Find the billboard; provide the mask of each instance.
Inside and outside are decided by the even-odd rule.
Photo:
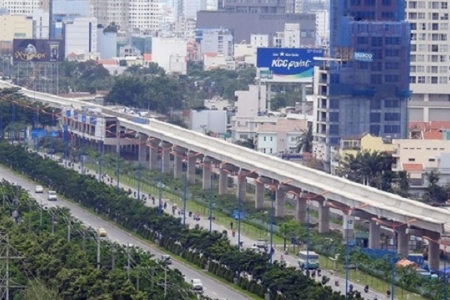
[[[354,52],[354,60],[356,61],[369,62],[373,62],[373,54],[369,53],[359,52]]]
[[[65,57],[64,48],[64,40],[35,39],[13,39],[13,62],[63,62]]]
[[[257,66],[261,80],[261,81],[266,82],[312,82],[314,66],[314,57],[323,57],[324,53],[323,49],[315,48],[257,48]]]

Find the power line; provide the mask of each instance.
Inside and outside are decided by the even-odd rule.
[[[19,260],[25,258],[19,256],[11,255],[10,252],[11,246],[9,242],[9,234],[5,232],[0,232],[0,259],[2,263],[0,269],[1,274],[0,279],[1,279],[0,284],[0,299],[10,300],[10,289],[22,289],[27,287],[15,284],[11,284],[10,279],[10,273],[9,275],[10,269],[10,260],[19,259]]]

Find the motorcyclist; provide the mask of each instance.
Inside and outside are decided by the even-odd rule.
[[[367,285],[365,285],[364,290],[366,293],[369,291],[369,286]]]

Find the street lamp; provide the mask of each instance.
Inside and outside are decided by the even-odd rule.
[[[380,224],[384,225],[388,227],[391,227],[393,236],[393,250],[394,252],[392,256],[392,265],[391,286],[391,300],[394,300],[395,286],[395,261],[397,253],[396,245],[395,241],[396,237],[396,229],[402,226],[407,225],[418,220],[414,218],[404,223],[397,223],[394,221],[390,223],[386,221],[381,220],[377,218],[372,218],[372,220]]]
[[[212,222],[213,216],[212,212],[213,206],[213,165],[211,162],[210,167],[210,190],[209,209],[209,227],[210,235],[212,232]]]
[[[446,262],[447,250],[447,246],[450,245],[450,243],[448,242],[443,242],[436,240],[429,238],[431,237],[426,236],[422,236],[422,238],[431,242],[435,243],[439,245],[443,245],[444,247],[444,268],[443,289],[443,300],[447,300],[447,281]]]
[[[345,272],[346,272],[345,277],[346,283],[345,292],[345,296],[346,298],[348,294],[349,276],[349,233],[351,220],[350,222],[349,218],[352,214],[354,209],[360,209],[365,207],[369,205],[368,204],[364,204],[359,207],[352,208],[342,207],[341,207],[330,202],[330,203],[327,204],[332,207],[340,210],[344,212],[345,212],[346,216],[347,216],[345,228]]]

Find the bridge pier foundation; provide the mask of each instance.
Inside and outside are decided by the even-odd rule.
[[[439,270],[440,266],[440,244],[439,244],[435,242],[429,242],[428,249],[428,263],[430,270]],[[427,236],[433,240],[438,241],[440,238],[440,234],[436,232],[430,232],[432,231],[428,232]]]
[[[165,174],[169,174],[170,172],[170,148],[163,148],[161,149],[162,157],[162,172]]]
[[[205,157],[203,160],[202,182],[202,186],[204,190],[209,190],[211,187],[211,183],[212,177],[211,179],[212,173],[212,163],[211,159]]]
[[[149,168],[152,170],[157,170],[159,169],[158,162],[158,149],[155,147],[150,147],[149,150]]]
[[[369,248],[372,249],[380,249],[380,234],[381,228],[379,224],[377,224],[377,222],[373,220],[370,220],[369,235]]]
[[[148,147],[145,143],[141,143],[139,146],[138,151],[138,159],[141,164],[146,162],[147,161],[148,151]]]
[[[263,209],[264,207],[264,203],[265,187],[264,183],[256,181],[255,182],[255,208],[258,209]]]
[[[325,206],[323,201],[319,201],[319,205],[318,207],[319,213],[319,217],[318,232],[321,233],[328,233],[329,231],[329,214],[330,210],[329,206],[326,205]]]
[[[409,253],[409,239],[410,237],[408,233],[407,234],[407,230],[406,226],[403,226],[397,230],[397,253],[401,255],[402,257],[407,258],[407,257]]]
[[[246,192],[247,188],[247,178],[244,176],[239,176],[237,177],[237,181],[236,198],[240,201],[245,201]]]
[[[296,205],[296,214],[295,216],[297,221],[298,221],[302,224],[306,224],[307,220],[306,219],[307,209],[306,211],[307,206],[307,202],[306,199],[302,198],[297,198]]]
[[[278,187],[276,191],[276,197],[275,216],[278,217],[284,217],[285,215],[285,204],[286,190],[281,187]]]
[[[174,179],[181,179],[183,174],[182,165],[183,167],[183,158],[179,155],[174,155]]]
[[[221,168],[219,170],[219,195],[223,195],[227,193],[228,189],[228,173],[225,169]]]
[[[187,165],[187,179],[189,184],[195,184],[195,174],[196,162],[196,158],[192,152],[188,152]]]

